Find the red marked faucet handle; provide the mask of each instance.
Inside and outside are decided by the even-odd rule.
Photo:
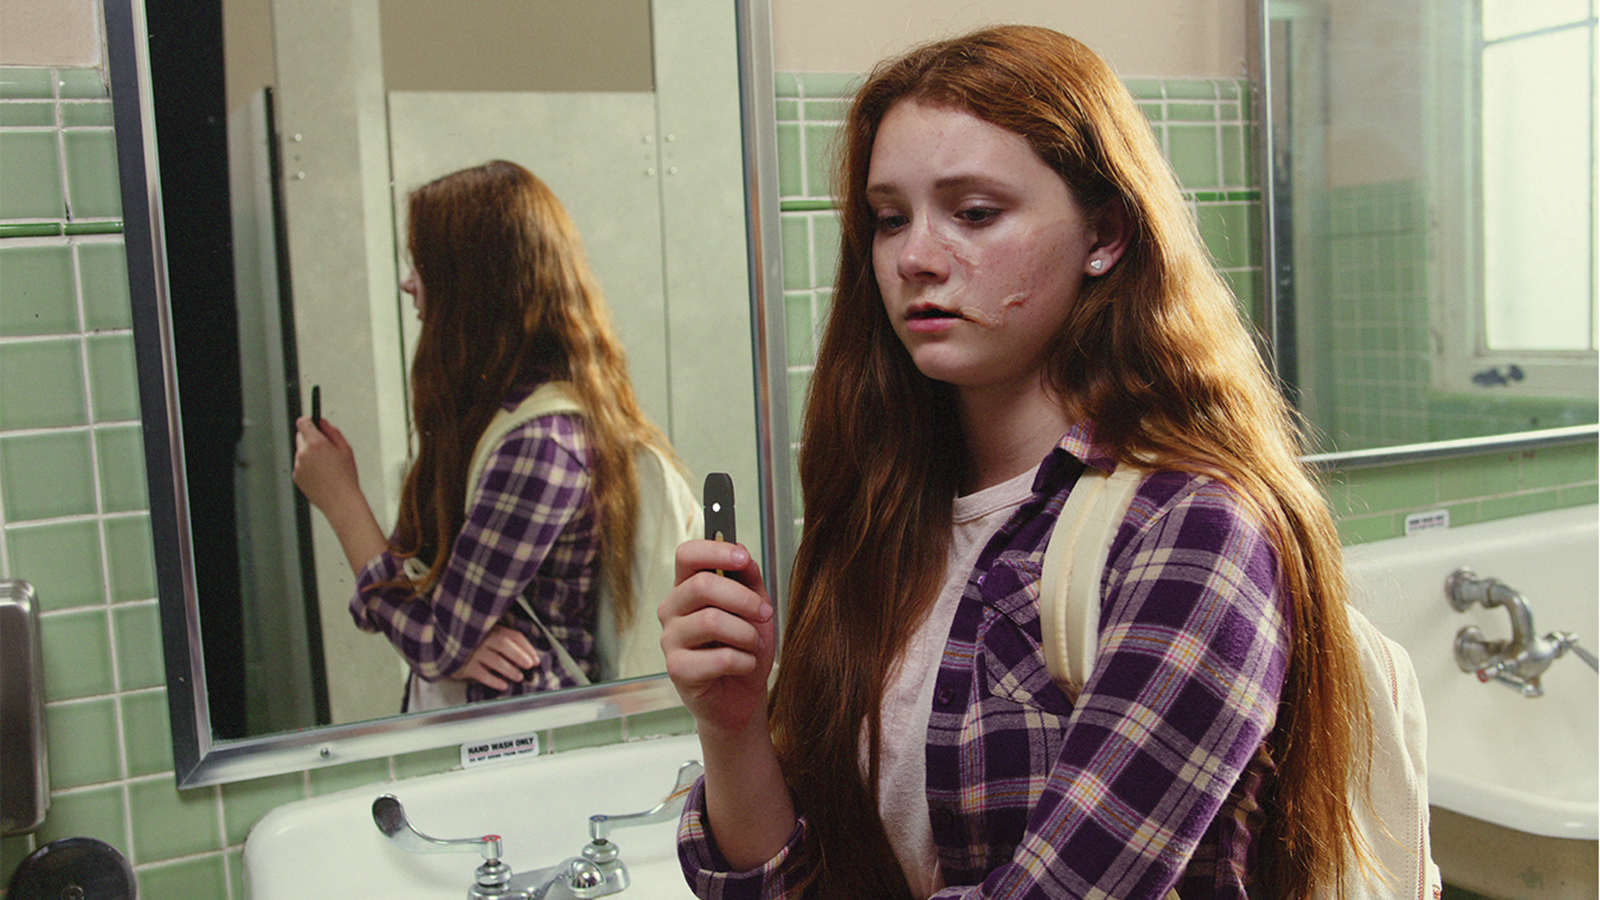
[[[477,852],[488,863],[497,863],[502,854],[502,837],[496,834],[460,839],[439,839],[428,836],[411,825],[399,800],[392,795],[385,794],[376,799],[372,807],[373,820],[381,832],[401,848],[414,853],[427,853]]]

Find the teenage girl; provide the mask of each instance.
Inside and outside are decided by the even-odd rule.
[[[571,219],[548,186],[520,165],[496,161],[441,177],[411,193],[408,206],[411,272],[400,287],[412,296],[422,325],[410,374],[417,453],[404,482],[397,525],[385,538],[357,481],[353,453],[337,427],[300,418],[294,481],[334,527],[358,583],[349,608],[358,628],[385,634],[410,666],[406,708],[432,707],[572,686],[599,673],[594,637],[600,578],[617,584],[618,616],[633,616],[630,568],[637,497],[634,451],[643,442],[667,449],[666,441],[639,408],[626,368],[625,355]],[[541,415],[523,421],[490,447],[480,476],[468,483],[475,449],[496,414],[511,414],[541,386],[559,381],[584,412]],[[520,596],[537,615],[542,627],[521,607]]]
[[[1162,898],[1297,898],[1340,881],[1355,836],[1345,790],[1366,712],[1345,601],[1339,540],[1321,494],[1299,463],[1296,420],[1265,368],[1138,107],[1107,66],[1077,41],[1043,28],[1001,27],[922,47],[875,69],[847,113],[838,179],[842,237],[837,283],[807,402],[800,465],[805,515],[780,663],[769,691],[776,641],[768,597],[751,556],[738,546],[694,541],[679,549],[680,583],[661,606],[668,671],[697,724],[707,770],[683,817],[679,850],[690,884],[704,898]],[[1051,682],[1041,654],[1038,596],[1042,554],[1062,506],[1083,472],[1123,464],[1147,471],[1109,551],[1095,667],[1076,699]]]

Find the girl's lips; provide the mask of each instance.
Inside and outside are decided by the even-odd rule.
[[[957,319],[962,318],[962,314],[958,311],[950,310],[931,304],[924,303],[915,305],[909,308],[906,313],[906,317],[911,320],[952,318]]]
[[[908,310],[906,314],[906,326],[909,331],[923,334],[940,332],[948,329],[965,319],[960,313],[930,305],[919,305]]]

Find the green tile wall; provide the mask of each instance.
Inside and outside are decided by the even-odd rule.
[[[1342,189],[1329,195],[1332,300],[1327,306],[1332,348],[1334,420],[1330,429],[1341,447],[1366,447],[1416,443],[1429,440],[1426,390],[1431,378],[1431,359],[1426,208],[1419,185],[1410,181]]]
[[[1333,412],[1327,428],[1337,446],[1348,448],[1390,446],[1595,422],[1594,402],[1444,393],[1433,386],[1429,213],[1422,186],[1413,179],[1344,187],[1328,192],[1326,230],[1332,262],[1326,303],[1311,298],[1300,307],[1321,317],[1317,325],[1328,333],[1332,397],[1322,405]]]
[[[111,842],[134,862],[143,897],[243,898],[240,850],[251,825],[279,803],[372,781],[439,771],[453,766],[453,749],[183,792],[174,788],[133,375],[130,325],[108,102],[98,71],[0,67],[0,570],[0,577],[30,579],[41,596],[51,747],[51,812],[39,834],[0,840],[0,885],[30,850],[54,838],[83,835]],[[1447,506],[1456,522],[1486,520],[1540,509],[1596,502],[1596,449],[1587,446],[1356,471],[1335,478],[1329,488],[1349,540],[1397,536],[1407,512]],[[1225,81],[1129,82],[1175,162],[1213,252],[1250,312],[1256,303],[1255,192],[1247,165],[1251,111],[1237,83]],[[798,412],[809,372],[815,325],[826,310],[837,228],[828,207],[824,155],[851,75],[785,74],[778,79],[791,405]],[[682,732],[682,714],[667,712],[551,733],[544,744],[554,750],[614,742],[630,735]]]
[[[37,847],[57,838],[85,835],[111,843],[133,862],[142,897],[243,900],[241,848],[251,826],[277,804],[386,779],[441,772],[458,764],[456,748],[181,792],[175,788],[145,480],[110,100],[98,70],[0,67],[0,578],[25,578],[39,592],[52,801],[45,825],[34,835],[0,839],[0,898],[18,863]],[[546,732],[541,743],[547,751],[567,750],[653,734],[685,733],[693,725],[677,710]]]

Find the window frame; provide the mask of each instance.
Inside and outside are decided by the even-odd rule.
[[[1434,24],[1433,127],[1427,131],[1430,141],[1432,214],[1430,263],[1434,341],[1433,389],[1446,393],[1547,398],[1594,398],[1600,394],[1600,360],[1594,347],[1587,350],[1496,350],[1488,347],[1484,287],[1484,186],[1482,145],[1483,51],[1481,0],[1465,3],[1437,0]],[[1589,34],[1591,60],[1599,53],[1594,0],[1590,0]],[[1591,199],[1591,241],[1600,241],[1599,200]],[[1590,252],[1590,286],[1600,285],[1596,250]],[[1590,88],[1592,103],[1600,88],[1592,65]],[[1591,133],[1591,165],[1600,144],[1600,134]],[[1600,114],[1591,111],[1591,128],[1600,131]],[[1595,297],[1591,296],[1591,322],[1597,313]],[[1531,29],[1525,36],[1556,29]],[[1600,187],[1600,171],[1590,176]],[[1558,27],[1586,27],[1583,22]]]

